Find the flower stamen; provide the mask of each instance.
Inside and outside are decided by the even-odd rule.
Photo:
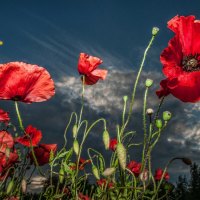
[[[193,54],[186,56],[184,56],[182,62],[182,66],[183,70],[187,72],[200,71],[200,57],[199,57],[200,55],[199,54],[191,55]]]

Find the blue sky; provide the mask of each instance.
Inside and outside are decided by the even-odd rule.
[[[99,57],[104,61],[101,67],[110,70],[106,81],[99,83],[95,86],[86,88],[86,108],[84,116],[91,120],[102,116],[108,119],[111,133],[114,138],[115,126],[119,119],[122,107],[121,97],[130,93],[131,87],[144,50],[151,36],[151,30],[153,26],[159,27],[160,31],[148,56],[142,76],[134,110],[135,114],[134,129],[141,130],[139,117],[142,110],[143,84],[147,77],[155,80],[149,99],[149,106],[154,107],[159,103],[154,92],[159,86],[159,82],[163,77],[161,71],[162,67],[159,60],[160,52],[167,46],[167,42],[174,35],[166,27],[167,21],[176,15],[194,15],[200,20],[200,0],[170,0],[166,1],[156,0],[148,1],[142,0],[138,1],[100,0],[61,0],[57,1],[49,0],[28,0],[14,0],[10,1],[2,0],[0,16],[0,39],[4,41],[4,45],[0,49],[0,57],[1,63],[13,61],[21,61],[41,65],[49,71],[56,84],[56,95],[49,102],[27,105],[20,104],[25,124],[33,124],[43,131],[43,142],[63,142],[62,135],[71,111],[80,109],[80,93],[81,87],[77,67],[79,53],[84,52]],[[199,104],[185,104],[172,97],[168,97],[163,109],[173,111],[174,117],[169,128],[162,136],[153,157],[154,167],[163,167],[171,157],[184,155],[192,158],[195,162],[200,163],[199,155],[200,151],[200,135],[198,121],[200,108]],[[175,175],[188,172],[188,168],[180,163],[176,163],[172,168],[170,172]],[[12,117],[15,117],[12,102],[0,102],[0,106],[11,113]],[[92,133],[88,143],[99,137],[96,133]],[[139,155],[133,155],[133,159],[139,159]],[[100,144],[99,149],[104,148]]]

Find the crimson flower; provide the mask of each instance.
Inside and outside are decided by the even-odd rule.
[[[14,140],[11,134],[10,134],[6,131],[2,130],[4,131],[0,131],[0,156],[1,154],[1,153],[5,153],[7,148],[11,149],[12,147],[13,149],[14,144]]]
[[[4,64],[0,64],[0,99],[7,100],[21,101],[26,103],[39,102],[45,101],[53,96],[55,93],[54,83],[46,69],[43,68],[36,65],[29,64],[21,62],[12,62]]]
[[[42,137],[42,134],[40,130],[38,130],[31,125],[29,125],[25,130],[25,132],[24,136],[19,137],[15,139],[15,141],[23,145],[28,147],[33,146],[37,146],[37,145],[40,141]]]
[[[141,169],[141,163],[137,163],[137,162],[133,160],[132,162],[131,160],[127,166],[128,169],[131,170],[131,171],[137,178],[139,176]]]
[[[171,93],[174,96],[184,102],[196,102],[200,100],[200,91],[199,87],[200,83],[200,21],[195,20],[195,16],[176,16],[168,22],[168,28],[172,30],[176,35],[169,41],[167,49],[166,47],[161,54],[160,59],[163,66],[163,72],[167,79],[161,81],[161,89],[157,91],[158,97],[166,96]]]
[[[82,194],[84,193],[79,193],[78,196],[80,200],[90,200],[90,198],[86,195]]]
[[[57,149],[57,144],[39,144],[39,146],[38,147],[34,147],[34,153],[37,159],[38,165],[41,165],[39,166],[49,163],[50,154],[51,150],[55,155],[55,153]],[[30,157],[31,161],[34,162],[34,160],[31,152]]]
[[[7,123],[10,119],[9,115],[8,114],[8,113],[1,109],[0,110],[0,122],[2,122]]]
[[[107,70],[99,69],[97,69],[98,65],[100,65],[103,61],[99,58],[91,56],[85,53],[80,53],[78,64],[78,70],[80,74],[85,76],[85,84],[88,85],[92,85],[94,84],[100,79],[104,80],[106,78],[107,74]]]
[[[108,188],[113,188],[114,187],[114,183],[112,182],[108,182],[108,180],[106,179],[101,178],[100,180],[97,180],[97,185],[98,185],[103,188],[106,187],[106,184]]]
[[[157,179],[157,181],[161,180],[161,178],[163,174],[163,170],[159,168],[156,170],[154,177],[156,181]],[[166,181],[169,180],[170,177],[167,171],[166,173],[165,171],[164,178]]]
[[[109,149],[113,151],[115,151],[117,144],[118,143],[116,138],[110,140]]]

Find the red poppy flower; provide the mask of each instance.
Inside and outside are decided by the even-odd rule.
[[[11,134],[10,134],[6,131],[0,131],[0,153],[5,153],[7,148],[9,148],[9,149],[13,148],[14,144],[14,140]]]
[[[8,114],[8,113],[1,109],[0,110],[0,122],[2,122],[7,123],[10,119],[9,115]]]
[[[34,152],[37,159],[37,161],[40,166],[45,164],[49,163],[50,154],[51,150],[55,155],[55,153],[57,149],[57,144],[41,144],[37,147],[34,147]],[[33,154],[30,154],[30,158],[33,163],[34,161],[32,155]]]
[[[116,138],[110,140],[109,149],[113,151],[115,151],[117,144],[118,143]]]
[[[200,100],[200,91],[199,87],[200,83],[200,25],[199,21],[195,20],[195,16],[190,16],[186,17],[182,16],[176,16],[168,22],[168,28],[172,30],[176,34],[169,42],[167,48],[165,48],[160,57],[161,62],[163,65],[163,73],[168,78],[161,82],[161,89],[156,94],[160,97],[168,95],[170,93],[177,98],[184,102],[196,102]]]
[[[81,194],[83,193],[79,193],[78,196],[80,200],[90,200],[90,198],[86,195]]]
[[[32,146],[36,146],[40,141],[42,137],[42,134],[40,130],[38,130],[32,126],[30,125],[25,129],[25,133],[24,136],[19,137],[15,139],[15,141],[23,145],[28,147]]]
[[[4,64],[0,64],[0,99],[7,100],[21,101],[27,103],[37,102],[41,102],[46,100],[50,98],[55,94],[54,83],[46,69],[43,68],[36,65],[28,64],[21,62],[9,62],[11,63]]]
[[[128,165],[127,164],[127,168],[131,170],[136,177],[138,177],[140,173],[141,167],[141,163],[137,163],[136,161],[130,161]]]
[[[97,180],[97,185],[98,185],[103,188],[107,185],[108,188],[113,188],[114,187],[114,183],[113,182],[109,182],[109,184],[107,179],[99,179],[101,180]]]
[[[156,171],[154,176],[155,180],[159,181],[159,179],[160,181],[163,174],[163,170],[159,168],[156,170]],[[169,180],[170,177],[169,176],[168,172],[165,172],[164,177],[164,178],[166,181]]]
[[[96,57],[90,56],[84,53],[80,53],[80,55],[78,65],[78,70],[80,74],[85,76],[85,84],[88,85],[92,85],[94,84],[100,79],[104,80],[105,79],[107,74],[107,70],[99,69],[97,69],[98,65],[100,65],[103,61],[100,59]]]

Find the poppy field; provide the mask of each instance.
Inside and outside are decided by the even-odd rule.
[[[167,26],[174,34],[160,55],[160,61],[163,67],[162,72],[165,77],[156,91],[152,91],[153,80],[147,78],[144,84],[145,88],[142,103],[142,120],[143,126],[141,127],[142,139],[139,143],[134,141],[135,130],[130,128],[131,119],[134,114],[133,109],[138,86],[145,61],[149,51],[153,48],[153,43],[159,33],[159,28],[154,27],[148,44],[145,50],[133,85],[131,94],[122,97],[123,103],[121,111],[121,121],[115,125],[116,133],[110,133],[107,119],[101,118],[90,121],[83,118],[84,108],[84,98],[85,90],[95,84],[106,79],[109,71],[102,67],[103,59],[84,53],[80,53],[77,66],[82,88],[81,99],[81,107],[78,113],[72,112],[68,119],[63,135],[64,145],[60,148],[58,144],[47,144],[42,142],[42,133],[39,128],[29,124],[24,124],[20,109],[20,104],[29,104],[47,101],[55,95],[55,84],[48,71],[43,67],[18,61],[0,64],[0,100],[12,101],[15,107],[18,124],[13,124],[5,107],[0,109],[0,120],[1,124],[0,137],[0,199],[7,200],[35,199],[60,200],[64,199],[75,200],[145,200],[180,199],[174,192],[174,184],[170,181],[169,166],[173,161],[177,160],[191,166],[192,162],[188,157],[175,157],[168,161],[165,167],[154,169],[154,164],[151,157],[155,146],[159,144],[160,137],[169,124],[173,114],[168,111],[160,112],[164,102],[167,103],[166,96],[171,95],[183,102],[194,103],[200,101],[200,91],[198,86],[200,82],[200,20],[196,20],[194,16],[176,16],[168,21]],[[92,130],[101,127],[102,133],[99,138],[105,149],[111,153],[109,158],[101,152],[86,145],[85,144]],[[148,92],[155,92],[160,103],[154,108],[148,108]],[[39,184],[43,187],[35,193],[30,191],[35,182],[34,178],[36,175],[42,177]],[[141,150],[140,160],[134,160],[131,152],[139,146]],[[69,135],[73,136],[72,146],[68,146],[67,139]],[[87,149],[87,155],[83,154],[83,149]]]

